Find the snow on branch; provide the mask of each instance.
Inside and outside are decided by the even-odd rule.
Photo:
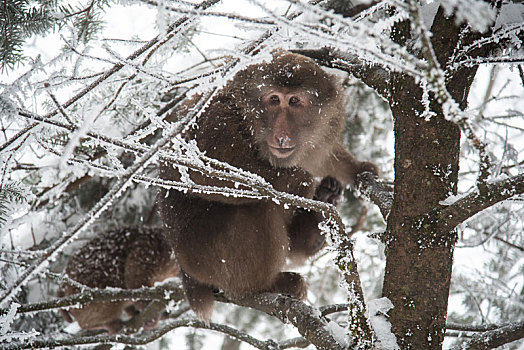
[[[146,58],[150,57],[151,53],[157,50],[159,46],[163,45],[177,34],[181,33],[189,28],[190,24],[194,22],[197,18],[195,17],[182,17],[170,25],[165,35],[161,36],[159,35],[152,39],[128,56],[125,60],[130,61],[134,60],[150,50],[149,54]],[[126,66],[122,63],[116,63],[102,74],[94,81],[76,94],[60,106],[64,109],[72,105],[110,77]],[[12,137],[0,146],[0,151],[4,150],[22,136],[40,124],[35,122],[24,129]],[[195,6],[202,9],[206,9],[220,1],[216,0],[207,0]],[[60,108],[57,108],[52,111],[44,115],[44,119],[48,119],[60,112]]]
[[[274,26],[275,22],[274,21],[261,18],[248,17],[233,13],[229,12],[203,11],[198,9],[192,8],[188,8],[178,7],[166,5],[153,0],[141,0],[143,3],[157,7],[162,6],[167,10],[177,13],[188,15],[206,16],[217,17],[224,17],[233,20],[262,25],[269,25]]]
[[[364,196],[368,198],[374,203],[378,206],[384,219],[387,221],[388,216],[391,210],[392,205],[393,201],[393,188],[389,185],[372,174],[368,172],[361,173],[357,177],[357,188]]]
[[[387,96],[390,76],[390,72],[379,65],[370,65],[360,60],[358,56],[354,55],[326,46],[319,49],[300,49],[292,50],[292,52],[298,53],[316,60],[318,64],[331,68],[336,68],[354,75],[382,96]]]
[[[411,24],[421,38],[423,55],[428,62],[428,68],[424,73],[428,89],[435,94],[435,98],[442,106],[444,117],[460,126],[468,139],[479,152],[480,158],[480,173],[477,182],[480,190],[484,191],[490,172],[491,162],[491,158],[487,150],[486,144],[479,139],[475,134],[472,126],[467,116],[460,108],[447,89],[445,73],[439,63],[431,41],[430,33],[424,25],[418,4],[415,0],[409,0],[409,9],[412,19]]]
[[[250,307],[274,316],[284,323],[292,323],[304,337],[299,342],[316,345],[320,349],[345,349],[348,345],[345,330],[324,316],[329,313],[349,310],[353,307],[349,304],[329,306],[318,309],[309,306],[303,302],[283,295],[267,293],[237,299],[226,299],[221,295],[216,296],[218,301],[236,304],[240,306]],[[73,345],[116,343],[135,345],[146,344],[159,338],[170,330],[181,327],[203,328],[220,332],[230,335],[259,349],[279,348],[286,348],[289,341],[284,341],[281,346],[272,340],[260,341],[244,333],[227,326],[214,323],[207,325],[202,321],[194,319],[180,319],[163,321],[156,329],[148,331],[139,331],[139,327],[133,327],[142,313],[126,323],[125,329],[128,335],[102,335],[90,336],[76,335],[68,337],[38,338],[29,337],[20,339],[11,343],[6,349],[40,348]],[[46,302],[17,306],[19,314],[77,306],[92,302],[130,300],[152,300],[151,306],[156,309],[151,313],[158,314],[169,302],[178,302],[184,299],[184,294],[179,282],[176,280],[163,283],[154,287],[144,287],[132,290],[112,288],[91,290]],[[148,309],[145,309],[142,318],[147,319]],[[0,314],[7,313],[6,309],[0,310]],[[189,310],[185,307],[180,308],[184,311]],[[143,320],[138,320],[140,326]],[[169,313],[168,318],[174,317]],[[294,340],[293,345],[298,341]]]
[[[494,330],[508,326],[509,326],[514,323],[512,323],[496,324],[498,323],[489,324],[471,325],[450,322],[446,323],[446,330],[452,330],[468,332],[484,332]]]
[[[297,328],[300,334],[319,349],[346,349],[360,339],[356,338],[348,338],[345,329],[323,316],[319,310],[300,301],[284,295],[267,293],[250,296],[244,298],[231,300],[236,304],[243,306],[250,307],[276,317],[284,323],[291,323]]]
[[[260,340],[246,333],[225,325],[213,323],[207,325],[202,321],[192,318],[182,318],[163,322],[159,327],[149,331],[142,331],[136,334],[122,334],[110,335],[106,334],[90,336],[67,336],[31,339],[26,341],[14,341],[8,344],[3,345],[2,349],[9,350],[51,348],[69,346],[76,346],[94,344],[115,344],[138,345],[144,345],[155,341],[174,329],[186,327],[207,329],[219,332],[245,342],[258,349],[277,349],[275,342],[271,340],[265,341]]]
[[[472,338],[458,345],[451,348],[450,350],[475,349],[491,349],[496,348],[520,339],[524,339],[524,321],[518,321],[520,322],[515,322],[497,329],[474,335]]]
[[[17,315],[20,304],[16,303],[12,303],[8,311],[0,313],[0,343],[5,343],[12,342],[17,340],[21,340],[30,339],[36,337],[39,333],[35,331],[29,332],[25,332],[11,331],[11,325],[16,315]]]
[[[394,42],[376,30],[317,6],[313,6],[296,0],[289,1],[298,6],[304,13],[317,19],[314,23],[297,21],[290,21],[274,13],[259,1],[252,0],[280,26],[296,32],[296,42],[307,42],[309,47],[321,47],[326,46],[335,47],[341,51],[357,57],[362,62],[369,65],[379,65],[390,71],[398,71],[420,78],[420,71],[427,70],[427,64],[410,53],[403,47]],[[331,21],[337,25],[331,26],[321,24],[326,20]],[[398,7],[399,12],[407,16],[407,12]]]
[[[93,288],[83,289],[80,293],[44,302],[20,305],[17,311],[18,314],[27,313],[32,313],[40,311],[67,308],[74,306],[75,307],[95,301],[99,302],[103,301],[107,302],[111,301],[134,300],[165,300],[180,301],[184,299],[184,294],[179,282],[166,282],[153,287],[144,287],[137,289],[125,289],[113,288],[101,289]],[[0,314],[6,313],[7,309],[0,309]]]
[[[487,184],[486,192],[481,192],[476,190],[454,201],[447,201],[442,204],[426,215],[416,224],[431,224],[436,225],[442,230],[450,231],[463,222],[485,209],[514,196],[524,193],[524,174],[514,176]]]
[[[517,35],[522,35],[524,32],[524,24],[520,23],[515,23],[513,24],[509,24],[495,30],[490,36],[481,38],[463,47],[454,54],[450,59],[451,65],[451,69],[456,70],[470,58],[470,54],[479,49],[487,46],[491,46],[495,45],[500,46],[504,44],[503,48],[507,48],[504,46],[510,46],[513,42],[517,47],[521,47],[521,38]]]

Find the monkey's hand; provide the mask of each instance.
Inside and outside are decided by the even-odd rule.
[[[370,172],[375,175],[375,176],[380,177],[380,172],[378,168],[374,163],[368,162],[360,162],[357,174],[359,174],[365,172]]]
[[[342,193],[343,188],[341,183],[333,177],[328,176],[322,179],[322,180],[316,189],[313,199],[324,202],[332,204],[335,206],[337,206],[340,200]]]

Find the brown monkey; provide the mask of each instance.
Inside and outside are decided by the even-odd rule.
[[[179,271],[172,253],[172,249],[167,245],[159,228],[140,228],[135,227],[106,232],[90,241],[71,256],[67,264],[65,271],[70,278],[89,287],[98,288],[114,287],[118,288],[131,289],[154,285],[154,283],[178,275]],[[116,301],[114,302],[95,302],[87,304],[80,308],[71,308],[68,312],[61,310],[64,318],[69,322],[73,322],[72,315],[81,328],[90,330],[99,329],[104,329],[111,333],[118,333],[124,325],[120,317],[123,310],[132,317],[140,312],[148,303],[143,301]],[[60,297],[78,293],[78,289],[64,283],[58,293]],[[153,324],[157,321],[152,319]]]
[[[345,116],[345,99],[335,77],[328,74],[310,59],[299,55],[280,51],[275,53],[272,62],[253,65],[239,72],[211,102],[208,108],[197,121],[197,127],[189,131],[184,137],[196,140],[198,147],[209,156],[262,176],[278,190],[336,204],[340,196],[341,184],[353,184],[358,173],[365,171],[378,172],[375,164],[357,161],[342,144],[341,137]],[[318,228],[321,214],[294,208],[287,209],[268,200],[236,198],[207,194],[186,194],[181,192],[161,190],[158,197],[159,206],[166,230],[166,235],[173,245],[182,274],[183,285],[191,307],[200,318],[209,321],[214,301],[212,290],[217,287],[232,297],[267,291],[284,293],[297,298],[304,298],[308,289],[301,275],[282,271],[287,258],[301,260],[314,254],[325,244]],[[232,186],[225,182],[190,171],[191,179],[199,184]],[[163,179],[180,180],[180,173],[170,164],[160,164],[159,174]],[[315,192],[314,177],[325,178]]]

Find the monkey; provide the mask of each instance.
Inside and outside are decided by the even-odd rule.
[[[127,289],[132,289],[153,285],[168,278],[177,276],[179,272],[170,246],[165,242],[161,229],[144,227],[130,227],[106,232],[91,240],[69,258],[65,270],[66,274],[75,281],[92,288],[100,288],[113,287]],[[105,330],[111,334],[119,333],[125,324],[120,318],[123,311],[131,317],[137,315],[148,303],[144,301],[113,301],[111,302],[93,302],[78,308],[71,308],[67,311],[60,310],[64,319],[69,322],[73,322],[73,318],[77,321],[80,327],[85,330]],[[81,290],[65,283],[59,287],[58,296],[62,297],[80,292]],[[152,328],[156,323],[157,319],[149,321],[146,327]]]
[[[236,74],[211,101],[208,107],[196,121],[196,126],[183,135],[188,140],[195,140],[197,145],[206,155],[261,176],[277,190],[308,198],[313,198],[333,204],[339,202],[342,184],[355,184],[357,175],[367,170],[378,176],[378,169],[374,163],[358,161],[342,143],[346,99],[337,78],[325,71],[312,60],[303,56],[283,51],[275,51],[271,61],[248,66]],[[157,199],[160,215],[164,224],[166,239],[172,244],[181,273],[183,287],[191,308],[200,319],[209,322],[214,304],[213,290],[223,290],[226,295],[234,298],[265,292],[282,293],[298,299],[305,299],[308,285],[300,274],[283,271],[288,260],[301,261],[316,254],[324,245],[325,239],[317,225],[323,220],[321,214],[297,208],[287,208],[268,199],[237,198],[205,193],[198,194],[160,189]],[[232,186],[225,181],[206,176],[196,171],[189,171],[191,180],[199,184],[219,186]],[[180,180],[182,174],[169,162],[159,162],[159,177],[169,180]],[[189,109],[185,106],[177,113],[184,113]],[[317,188],[315,178],[323,178]]]

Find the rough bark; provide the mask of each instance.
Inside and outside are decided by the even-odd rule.
[[[392,209],[388,221],[386,247],[387,262],[383,290],[383,295],[389,298],[395,306],[391,313],[390,319],[400,347],[404,349],[439,349],[443,341],[455,235],[453,232],[435,232],[433,226],[413,227],[404,223],[410,218],[417,217],[433,208],[442,200],[455,191],[458,171],[460,131],[456,125],[445,120],[442,115],[434,116],[428,122],[419,115],[423,109],[420,103],[421,91],[410,78],[398,77],[394,83],[398,88],[393,91],[391,104],[395,122],[395,188]]]
[[[458,177],[460,142],[460,130],[457,125],[445,119],[440,103],[431,96],[431,110],[435,115],[428,119],[423,117],[422,92],[418,84],[404,75],[396,75],[393,80],[389,102],[394,117],[395,149],[395,184],[393,204],[387,227],[386,244],[387,261],[383,289],[383,295],[389,298],[395,306],[390,319],[400,347],[404,349],[440,349],[444,338],[447,307],[456,234],[453,228],[442,229],[431,222],[413,224],[414,219],[438,206],[439,202],[456,192]],[[452,19],[446,18],[440,10],[432,27],[434,49],[441,67],[445,65],[457,42],[459,30]],[[457,72],[447,80],[447,89],[463,109],[475,70],[471,68]]]

